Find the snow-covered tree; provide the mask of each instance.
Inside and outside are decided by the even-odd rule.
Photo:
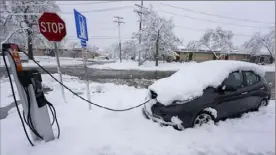
[[[16,30],[14,29],[18,29],[20,30],[11,37],[11,40],[13,36],[17,39],[16,43],[18,43],[27,44],[26,48],[28,49],[29,58],[33,60],[33,55],[32,50],[33,46],[33,42],[37,37],[44,45],[49,46],[53,45],[47,41],[46,40],[39,32],[38,27],[38,20],[41,14],[46,11],[52,12],[56,12],[60,11],[59,7],[55,4],[55,1],[35,0],[24,0],[22,1],[4,1],[3,8],[3,15],[1,11],[1,26],[5,27],[5,30],[1,31],[1,36],[3,33],[3,38],[12,31]]]
[[[234,34],[230,31],[223,30],[219,27],[215,28],[217,29],[208,29],[201,38],[199,42],[200,48],[207,49],[211,52],[213,52],[214,56],[218,59],[222,58],[220,57],[232,51],[234,47],[233,48],[233,43],[232,41]],[[219,51],[219,53],[215,52],[218,51]]]
[[[104,49],[105,53],[102,53],[108,56],[109,58],[114,59],[118,59],[119,57],[119,47],[117,43],[115,43],[110,46]]]
[[[266,49],[269,53],[271,56],[271,58],[275,59],[275,29],[271,29],[269,33],[262,35],[260,33],[256,33],[247,41],[243,44],[243,47],[252,49],[251,50],[251,54],[254,55],[258,54],[260,53],[262,48]]]
[[[135,59],[136,57],[137,51],[137,47],[138,45],[137,40],[127,40],[129,41],[125,41],[122,45],[122,53],[123,59]]]
[[[176,36],[173,31],[174,25],[172,19],[168,20],[159,16],[156,11],[155,12],[151,6],[150,5],[149,11],[145,10],[144,12],[142,26],[142,30],[139,32],[134,34],[134,38],[135,37],[139,38],[140,32],[142,35],[141,45],[138,46],[138,50],[140,50],[142,59],[145,59],[142,61],[149,60],[156,60],[157,63],[158,61],[158,57],[161,55],[167,55],[172,53],[177,47],[177,46],[180,42],[180,41]]]
[[[187,49],[193,51],[198,51],[198,50],[200,47],[200,42],[198,41],[190,41],[186,46]]]
[[[89,52],[97,52],[98,50],[100,48],[95,45],[87,45],[87,48]]]

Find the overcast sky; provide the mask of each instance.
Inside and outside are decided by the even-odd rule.
[[[185,45],[191,40],[198,40],[202,35],[204,30],[208,28],[215,28],[219,26],[223,29],[232,31],[236,35],[233,39],[234,44],[238,46],[251,37],[243,35],[251,35],[255,32],[267,33],[272,25],[268,23],[275,23],[275,1],[211,1],[210,2],[204,1],[144,1],[144,6],[148,8],[151,3],[153,8],[158,11],[159,15],[166,18],[172,17],[176,26],[174,31],[179,38],[183,40]],[[79,41],[76,37],[76,31],[74,19],[73,9],[76,9],[86,16],[88,27],[88,35],[92,37],[95,36],[109,36],[109,39],[89,39],[88,44],[93,45],[93,44],[101,48],[104,48],[118,42],[117,35],[118,37],[118,31],[117,26],[113,21],[113,16],[120,16],[124,18],[123,21],[126,23],[121,25],[121,31],[122,41],[129,39],[131,37],[132,33],[138,31],[138,15],[134,12],[135,6],[134,4],[140,4],[140,1],[122,1],[105,3],[94,1],[58,1],[57,3],[60,7],[62,12],[68,12],[66,13],[61,13],[61,17],[66,21],[67,33],[68,39],[75,39],[71,41]],[[266,22],[264,23],[252,22],[222,18],[196,13],[198,11],[211,14],[255,21]],[[121,10],[116,10],[100,12],[82,12],[85,11],[89,11],[105,9],[109,9],[110,8],[120,9]],[[187,9],[194,10],[195,12],[175,8],[162,4],[167,4]],[[189,17],[198,18],[193,20]],[[215,21],[213,22],[206,22],[208,21]],[[239,26],[233,26],[235,25],[241,25]]]

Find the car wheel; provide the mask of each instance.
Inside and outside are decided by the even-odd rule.
[[[268,105],[268,101],[265,99],[263,99],[260,103],[258,108],[260,108]]]
[[[194,127],[197,126],[202,126],[203,124],[214,123],[215,118],[211,113],[207,111],[202,111],[204,112],[200,112],[196,117],[194,120],[194,124],[193,122]]]

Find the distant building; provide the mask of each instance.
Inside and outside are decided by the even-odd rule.
[[[189,50],[183,47],[184,46],[179,46],[177,50],[174,52],[176,52],[178,56],[173,60],[182,62],[193,61],[199,62],[211,60],[216,60],[217,58],[214,53],[216,53],[218,56],[221,52],[220,51],[216,51],[212,52],[206,49],[200,49],[196,51]],[[269,53],[261,52],[260,54],[253,56],[249,53],[253,53],[249,50],[251,49],[242,49],[238,50],[235,50],[229,53],[223,53],[221,57],[219,58],[222,60],[235,60],[248,61],[256,63],[272,63],[271,57]]]

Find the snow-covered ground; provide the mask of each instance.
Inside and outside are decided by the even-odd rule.
[[[275,72],[275,64],[273,63],[274,64],[265,65],[261,66],[263,67],[265,71],[270,72]]]
[[[124,70],[143,70],[150,71],[154,70],[165,71],[176,71],[183,67],[184,66],[190,63],[196,63],[194,62],[188,62],[184,63],[174,62],[169,63],[161,61],[159,61],[159,65],[157,68],[155,65],[155,61],[146,61],[142,66],[138,66],[138,62],[130,60],[123,60],[122,64],[118,61],[114,63],[103,64],[95,65],[91,65],[87,67],[92,68],[105,69]],[[264,65],[260,67],[262,67],[266,70],[264,71],[275,71],[275,64],[270,64],[272,65]]]
[[[14,102],[13,95],[12,97],[12,92],[8,78],[1,78],[0,81],[0,107],[4,107],[8,105],[13,102]],[[16,84],[13,81],[13,86],[15,89],[15,93],[17,98],[19,98],[19,96],[17,92]]]
[[[43,56],[35,56],[35,60],[39,62],[39,64],[45,67],[53,67],[57,66],[57,62],[55,57]],[[60,57],[60,62],[61,66],[69,66],[82,65],[83,63],[84,62],[80,59],[76,59],[68,57]],[[38,65],[33,62],[33,61],[30,60],[27,62],[22,63],[23,67],[35,67]],[[4,66],[4,62],[2,57],[1,55],[0,62],[0,67]],[[7,57],[6,60],[8,60]]]
[[[47,143],[36,143],[36,147],[31,147],[25,136],[16,110],[12,109],[9,116],[6,119],[0,120],[1,126],[1,133],[0,154],[3,155],[62,155],[121,155],[195,155],[199,154],[210,155],[219,155],[232,154],[239,155],[256,154],[275,155],[275,101],[270,101],[269,107],[264,107],[258,112],[254,112],[246,114],[240,119],[231,119],[221,122],[216,125],[207,125],[199,128],[189,129],[180,132],[175,130],[171,127],[160,127],[157,123],[144,119],[141,113],[141,108],[126,112],[112,112],[94,107],[90,112],[88,109],[88,104],[74,96],[70,92],[65,91],[68,104],[64,103],[61,93],[60,86],[47,75],[43,75],[43,83],[54,90],[45,96],[46,98],[55,105],[59,122],[61,129],[61,138]],[[122,85],[90,83],[90,88],[92,93],[91,100],[96,103],[114,108],[124,108],[139,104],[144,101],[147,91],[144,89],[139,89]],[[75,91],[81,93],[85,96],[85,83],[74,77],[68,76],[64,76],[64,83]],[[7,79],[1,79],[1,89],[7,92],[5,96],[1,96],[1,103],[3,97],[5,98],[11,94],[9,87]],[[54,125],[54,131],[56,134],[57,129]],[[56,73],[54,77],[59,77]]]
[[[105,64],[99,65],[93,65],[87,66],[91,68],[108,69],[125,70],[150,70],[148,71],[154,70],[171,71],[176,71],[187,64],[188,63],[180,63],[176,62],[168,63],[161,61],[159,61],[159,66],[157,67],[155,66],[155,62],[153,61],[146,61],[143,65],[139,66],[138,67],[138,62],[130,60],[123,60],[123,62],[121,63],[118,61],[114,63]],[[193,62],[187,62],[190,63],[195,63]]]

